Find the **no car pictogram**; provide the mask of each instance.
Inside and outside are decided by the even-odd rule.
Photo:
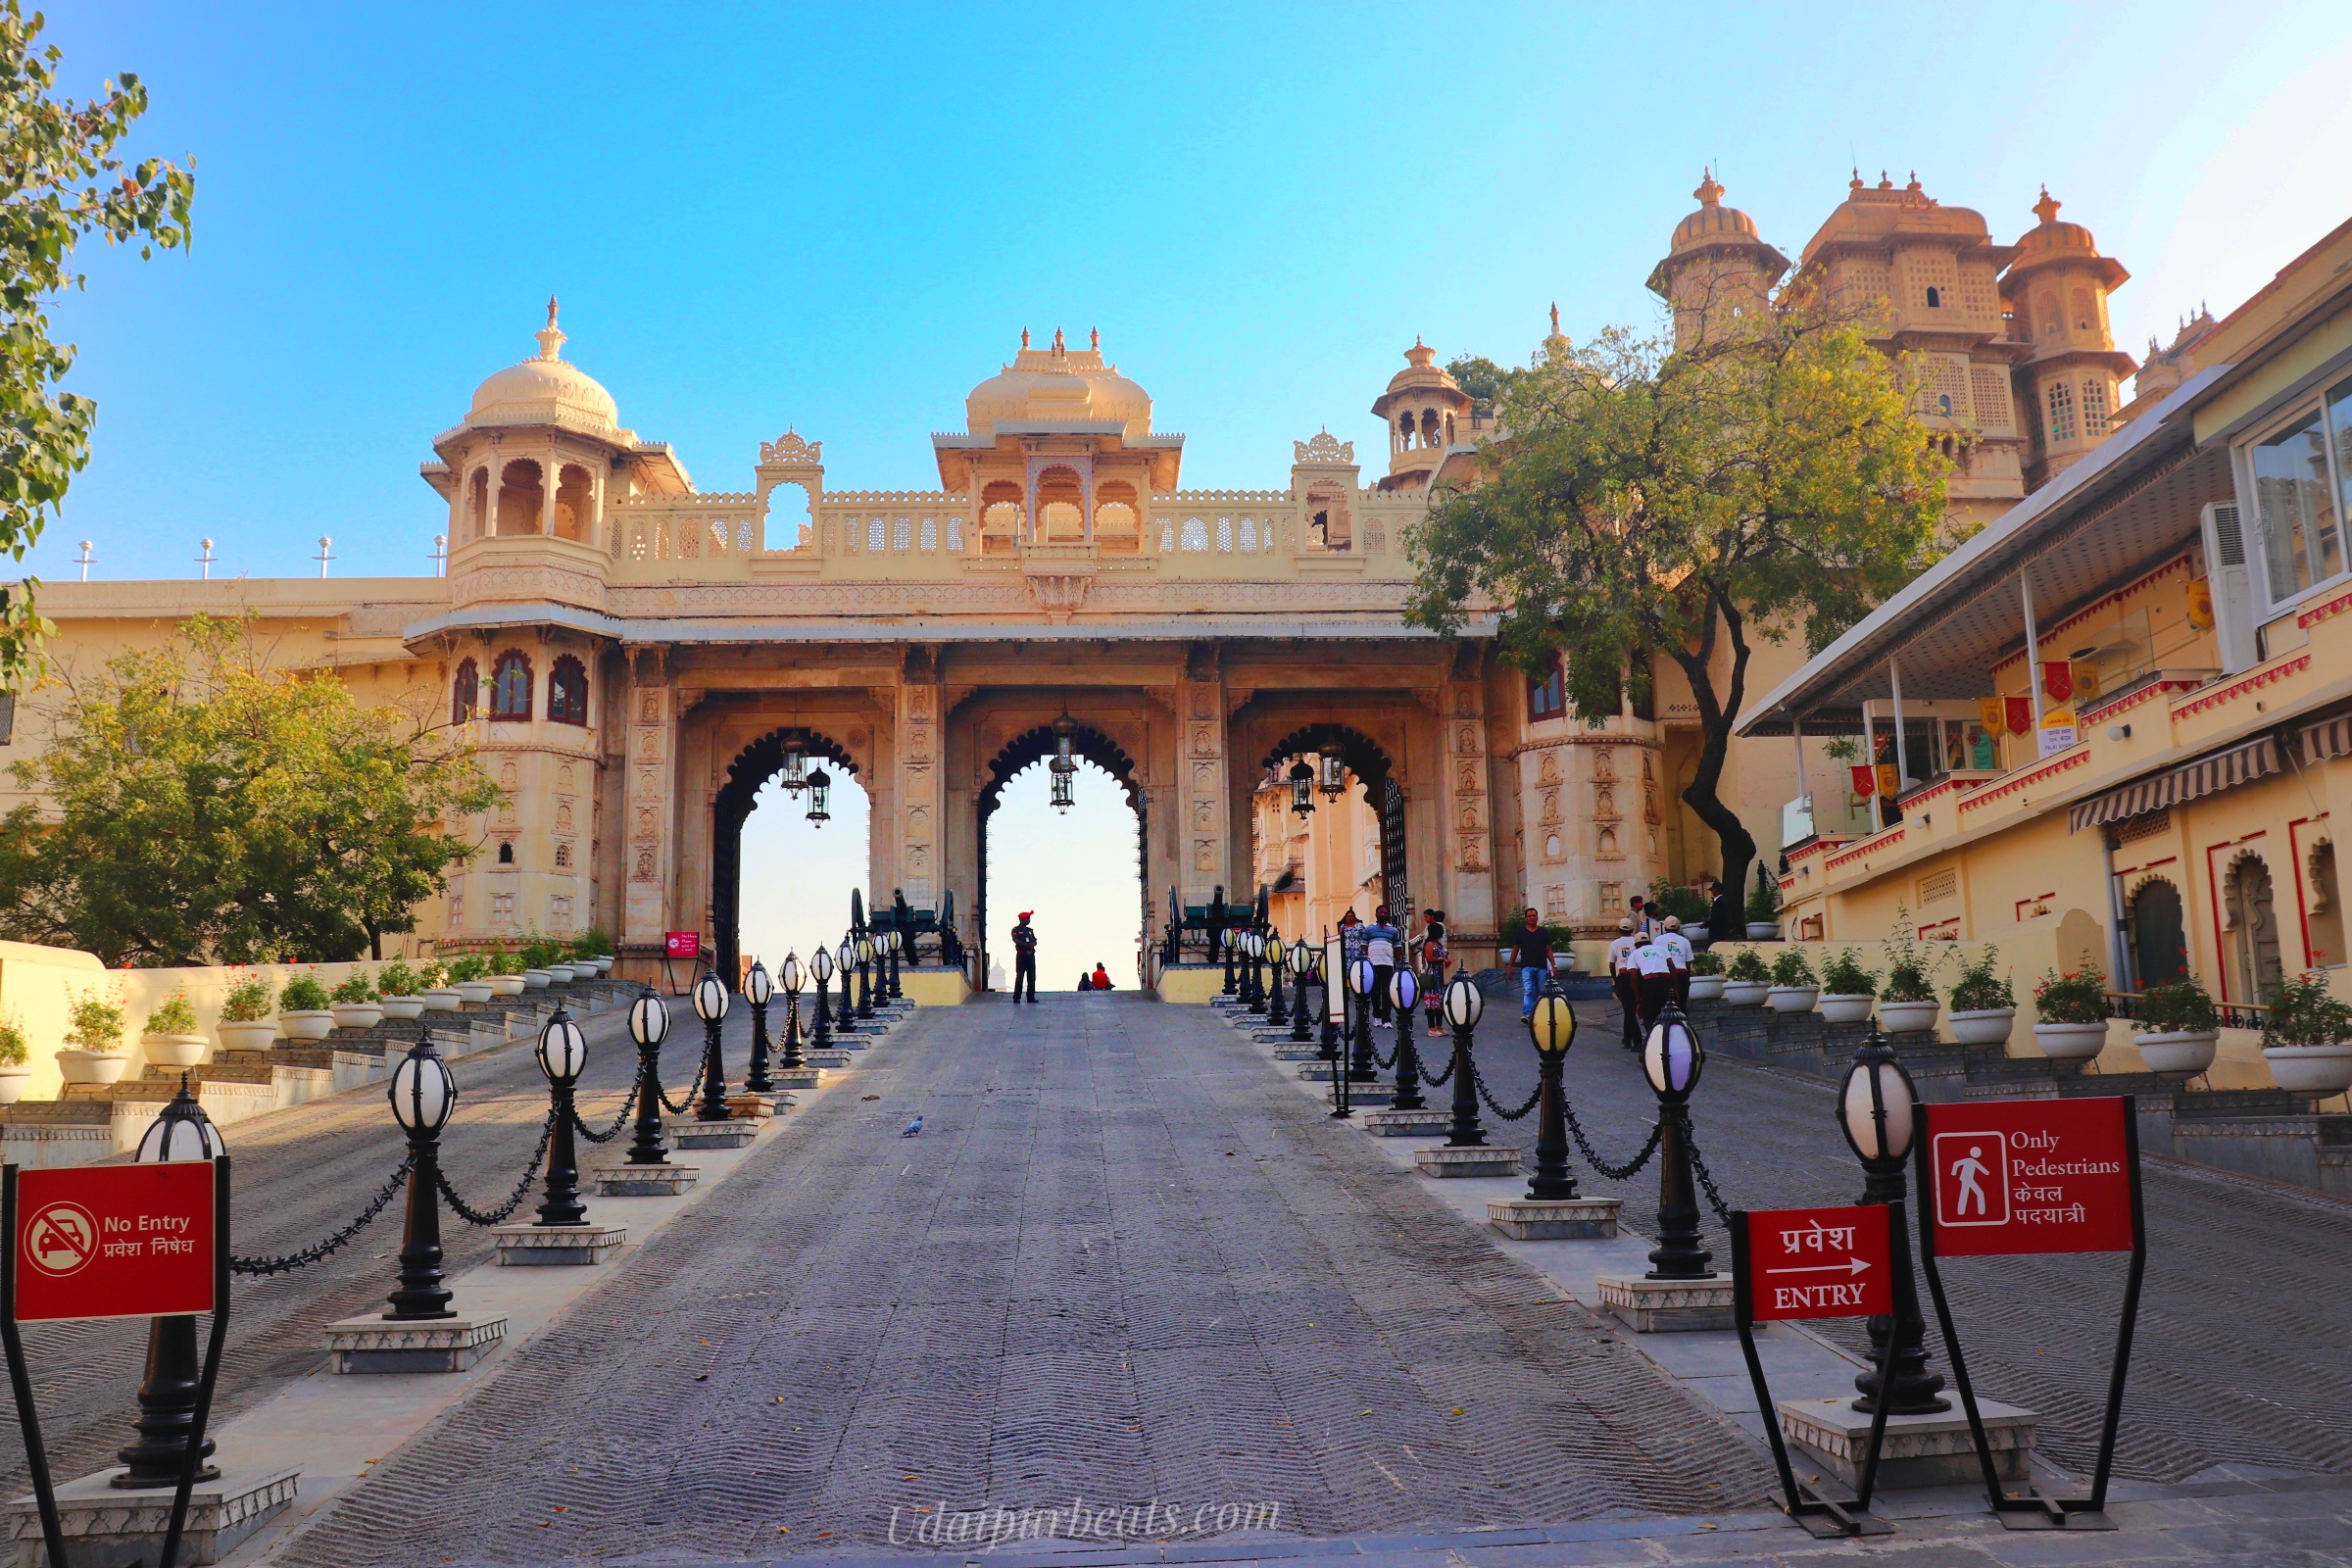
[[[90,1262],[96,1251],[98,1225],[88,1210],[76,1202],[55,1201],[33,1214],[25,1230],[25,1256],[38,1270],[60,1277],[78,1272]]]

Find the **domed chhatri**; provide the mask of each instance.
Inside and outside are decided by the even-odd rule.
[[[1015,361],[974,388],[967,398],[967,425],[971,435],[994,436],[1000,425],[1010,427],[1116,423],[1124,436],[1131,439],[1151,433],[1152,401],[1146,390],[1102,361],[1099,330],[1091,333],[1088,350],[1070,350],[1058,328],[1049,349],[1032,349],[1026,328]]]
[[[1722,205],[1725,188],[1708,170],[1702,170],[1702,181],[1692,194],[1701,204],[1698,210],[1684,218],[1673,230],[1670,253],[1680,255],[1727,240],[1752,242],[1760,238],[1755,221],[1743,211]]]
[[[618,430],[616,402],[599,382],[560,357],[565,336],[557,325],[558,301],[550,296],[547,324],[535,335],[541,348],[536,356],[494,373],[477,386],[466,422],[468,426],[556,425],[600,432]]]

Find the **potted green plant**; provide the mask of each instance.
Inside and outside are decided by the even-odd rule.
[[[309,1042],[322,1041],[330,1035],[336,1023],[328,992],[314,974],[303,973],[288,981],[278,996],[278,1019],[281,1032],[290,1040]]]
[[[1725,990],[1725,960],[1721,955],[1710,951],[1695,951],[1691,958],[1689,996],[1691,1001],[1721,1001]]]
[[[0,1020],[0,1104],[14,1104],[22,1099],[31,1076],[29,1043],[22,1022],[12,1015]]]
[[[526,939],[520,951],[523,978],[528,989],[539,989],[567,981],[569,977],[569,967],[562,962],[563,948],[545,938],[535,935]]]
[[[381,1022],[385,1015],[377,987],[363,970],[357,967],[330,992],[330,1005],[337,1028],[369,1029]]]
[[[2352,1005],[2334,997],[2324,974],[2308,972],[2274,989],[2264,1029],[2263,1054],[2276,1081],[2283,1090],[2316,1097],[2337,1095],[2352,1087]]]
[[[1855,1023],[1871,1017],[1878,987],[1878,978],[1875,972],[1860,965],[1854,949],[1843,949],[1823,965],[1818,1009],[1829,1023]]]
[[[92,993],[72,1001],[65,1046],[55,1054],[63,1080],[68,1085],[109,1085],[121,1080],[129,1062],[122,1042],[125,1028],[125,1010],[119,993],[111,998]]]
[[[1988,944],[1976,960],[1963,959],[1950,994],[1951,1012],[1949,1021],[1954,1041],[1964,1046],[2006,1045],[2013,1030],[2016,1007],[2013,987],[2005,974],[1996,972],[1997,947]]]
[[[1756,868],[1756,880],[1747,897],[1745,911],[1745,935],[1749,941],[1772,941],[1780,936],[1779,915],[1781,901],[1778,883],[1764,863],[1759,861]]]
[[[2216,1057],[2220,1017],[2212,998],[2192,975],[2179,980],[2148,987],[2141,992],[2133,1020],[2134,1044],[2149,1071],[2193,1074],[2205,1071]]]
[[[2035,1042],[2043,1054],[2056,1061],[2081,1062],[2092,1060],[2105,1049],[2110,1011],[2103,971],[2093,962],[2080,971],[2062,975],[2050,969],[2034,993],[2037,1021],[2034,1026]]]
[[[1769,971],[1771,984],[1767,994],[1767,1004],[1772,1011],[1787,1013],[1804,1013],[1814,1009],[1820,991],[1820,985],[1801,948],[1793,944],[1785,947],[1775,957]]]
[[[492,986],[494,998],[510,998],[520,996],[525,988],[522,973],[523,965],[519,955],[512,951],[500,950],[486,956],[489,968],[488,978]]]
[[[461,1006],[464,997],[450,978],[448,963],[436,959],[420,966],[418,972],[428,1010],[455,1011]]]
[[[420,1016],[427,1003],[422,994],[424,987],[420,973],[404,959],[396,959],[382,966],[375,981],[384,1016],[397,1019],[414,1019]]]
[[[176,989],[146,1016],[141,1039],[142,1052],[147,1064],[178,1068],[193,1067],[202,1061],[212,1043],[202,1034],[194,1005],[183,990]]]
[[[610,939],[602,930],[592,929],[573,941],[569,950],[574,964],[587,964],[598,977],[610,976],[612,960],[609,953],[611,945]]]
[[[1726,982],[1721,1000],[1728,1005],[1751,1006],[1763,1004],[1770,989],[1770,974],[1760,955],[1752,948],[1741,948],[1733,957],[1725,973]]]
[[[268,981],[259,975],[249,975],[233,984],[224,999],[216,1030],[222,1051],[253,1050],[268,1051],[279,1035],[274,1013],[275,999]]]
[[[449,961],[448,972],[450,982],[465,1002],[478,1004],[490,1001],[496,991],[491,982],[488,959],[481,954],[465,954]]]
[[[1930,957],[1917,940],[1916,929],[1906,910],[1899,908],[1893,934],[1884,944],[1888,962],[1886,982],[1881,990],[1878,1013],[1882,1027],[1890,1032],[1924,1032],[1934,1030],[1941,1004],[1932,981],[1933,971],[1940,965],[1945,954]]]

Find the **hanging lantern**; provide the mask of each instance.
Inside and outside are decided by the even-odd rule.
[[[1074,721],[1066,711],[1054,721],[1052,727],[1054,740],[1054,760],[1059,770],[1066,771],[1074,768],[1073,745],[1076,726]]]
[[[825,770],[820,767],[808,771],[806,782],[810,796],[807,818],[810,823],[820,825],[829,819],[829,792],[832,780]]]
[[[808,782],[808,757],[805,743],[796,737],[784,743],[783,761],[780,783],[784,790],[796,798]]]
[[[1320,772],[1320,788],[1324,796],[1337,799],[1345,789],[1346,766],[1340,746],[1335,741],[1325,744],[1319,751]]]
[[[1314,769],[1303,761],[1293,763],[1287,775],[1292,791],[1291,810],[1301,816],[1311,813],[1316,809],[1313,799]]]
[[[1065,813],[1074,803],[1074,767],[1065,770],[1056,762],[1052,773],[1051,788],[1051,805],[1059,812]]]

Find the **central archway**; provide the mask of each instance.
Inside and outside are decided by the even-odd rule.
[[[1005,742],[987,763],[988,781],[979,794],[975,814],[977,888],[973,917],[978,950],[972,978],[976,987],[986,988],[991,965],[990,931],[990,824],[1013,779],[1055,756],[1056,737],[1053,723],[1028,728]],[[1150,928],[1148,800],[1139,782],[1137,764],[1127,751],[1102,729],[1077,721],[1071,734],[1071,757],[1101,770],[1118,787],[1134,815],[1139,935]]]
[[[1317,757],[1326,746],[1334,747],[1345,765],[1360,784],[1365,802],[1379,821],[1380,835],[1381,903],[1389,904],[1396,918],[1402,921],[1410,905],[1406,858],[1406,799],[1388,752],[1371,736],[1348,724],[1317,720],[1286,733],[1262,758],[1259,764],[1269,777],[1278,777],[1294,759]]]
[[[813,766],[829,762],[853,780],[859,774],[858,765],[845,746],[822,732],[803,726],[786,726],[770,731],[745,748],[730,764],[713,803],[711,856],[711,913],[716,968],[732,984],[741,964],[741,872],[743,828],[762,786],[782,771],[787,742],[798,742]]]

